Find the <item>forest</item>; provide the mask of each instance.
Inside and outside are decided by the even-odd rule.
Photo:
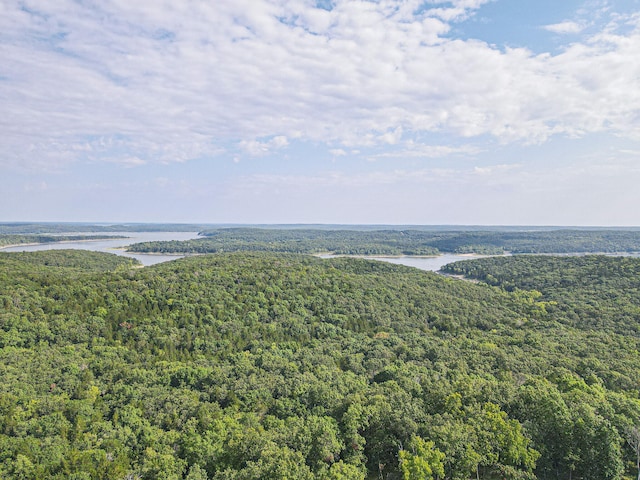
[[[62,235],[40,234],[7,234],[5,235],[0,235],[0,248],[14,245],[35,244],[41,244],[62,242],[69,241],[80,241],[106,239],[126,238],[121,236],[95,235]]]
[[[15,479],[365,479],[543,479],[619,480],[636,477],[640,442],[639,355],[640,259],[597,256],[574,257],[518,256],[487,258],[449,265],[445,273],[468,276],[471,282],[401,266],[357,258],[322,259],[307,255],[267,252],[229,252],[191,257],[142,268],[130,259],[103,253],[59,250],[0,254],[0,478]]]
[[[349,230],[250,228],[218,228],[201,231],[202,238],[183,241],[170,241],[138,243],[129,247],[129,251],[140,253],[172,253],[191,254],[214,253],[234,251],[263,251],[314,254],[355,255],[437,255],[443,253],[470,253],[496,255],[507,253],[603,253],[640,252],[640,231],[626,230],[605,230],[597,229],[585,230],[559,229],[520,231],[504,230],[482,231],[453,230],[449,231],[431,230]]]

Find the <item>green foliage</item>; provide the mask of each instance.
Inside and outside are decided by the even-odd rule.
[[[205,238],[183,241],[147,242],[135,244],[129,247],[129,251],[140,252],[185,253],[195,254],[246,251],[263,251],[289,253],[331,253],[337,255],[435,255],[439,251],[426,242],[433,236],[422,232],[388,230],[389,231],[372,231],[288,229],[287,229],[226,228],[202,232]]]
[[[54,243],[74,241],[81,241],[105,239],[127,238],[122,236],[94,235],[45,235],[25,234],[19,235],[13,234],[9,235],[0,233],[0,248],[14,245],[33,244],[39,244]],[[0,232],[2,229],[0,225]]]
[[[56,251],[25,254],[0,254],[0,478],[104,479],[316,479],[431,478],[468,480],[585,478],[620,480],[635,469],[635,451],[624,446],[624,432],[640,422],[640,343],[637,330],[639,261],[634,259],[509,257],[453,266],[454,271],[495,278],[494,286],[459,281],[405,267],[351,258],[320,259],[307,256],[258,252],[193,257],[141,269],[122,258],[104,254]]]
[[[633,252],[640,252],[640,231],[602,230],[501,231],[451,231],[406,229],[382,230],[285,229],[247,228],[219,228],[202,232],[205,238],[183,241],[148,242],[132,245],[129,251],[142,252],[196,254],[241,251],[260,251],[315,254],[330,253],[337,255],[434,255],[444,252],[463,254],[468,253],[491,255],[500,255],[506,252],[519,253]]]
[[[443,462],[445,455],[436,448],[434,443],[430,441],[426,441],[417,436],[413,436],[410,441],[406,450],[399,450],[399,456],[400,466],[404,480],[431,480],[435,478],[441,478],[445,475]]]
[[[67,269],[67,273],[71,274],[74,270],[81,270],[95,272],[110,271],[119,268],[127,269],[140,264],[134,259],[112,254],[107,254],[89,251],[71,250],[46,250],[48,251],[28,252],[18,252],[12,253],[0,252],[0,261],[4,264],[10,264],[16,268],[20,268],[23,265],[30,264],[35,266],[46,267],[46,272],[53,272],[55,267]],[[43,271],[39,273],[47,273]]]

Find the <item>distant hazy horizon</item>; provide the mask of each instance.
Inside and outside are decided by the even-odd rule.
[[[342,224],[296,223],[284,224],[236,223],[184,222],[92,222],[88,221],[64,222],[46,221],[42,222],[32,221],[0,221],[0,234],[5,226],[15,226],[18,231],[21,226],[39,225],[46,226],[59,226],[78,227],[78,232],[84,227],[94,226],[99,227],[126,227],[134,231],[137,226],[143,229],[162,226],[164,230],[170,231],[172,227],[184,231],[190,228],[194,231],[206,228],[254,228],[277,229],[320,229],[325,230],[332,229],[339,230],[343,229],[366,230],[407,230],[444,231],[517,231],[572,230],[622,230],[635,231],[640,230],[640,225],[634,226],[565,225],[453,225],[385,224]]]

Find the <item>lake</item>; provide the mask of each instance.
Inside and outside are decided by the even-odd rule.
[[[187,240],[198,238],[198,232],[125,232],[115,233],[109,235],[120,236],[126,236],[127,238],[102,239],[90,241],[78,241],[59,243],[51,243],[35,245],[23,245],[5,248],[0,251],[13,252],[50,250],[59,249],[76,249],[111,253],[136,259],[146,266],[152,265],[184,257],[184,255],[142,254],[125,252],[124,248],[135,243],[154,241]],[[444,254],[436,257],[362,257],[368,259],[404,265],[428,271],[437,271],[446,264],[458,261],[482,257],[471,255]],[[90,233],[76,232],[80,235],[93,235]],[[321,258],[330,258],[334,255],[322,255]]]
[[[51,243],[35,245],[22,245],[0,249],[0,251],[9,252],[35,251],[61,249],[74,249],[96,251],[116,254],[136,259],[146,266],[181,258],[185,255],[141,254],[127,253],[123,248],[135,243],[154,241],[187,240],[198,238],[198,232],[127,232],[117,233],[115,232],[111,235],[118,236],[125,236],[129,238],[102,239],[89,241],[81,241],[58,243]],[[90,233],[86,233],[78,232],[79,235],[93,235]]]
[[[403,265],[416,268],[427,271],[432,271],[437,272],[444,265],[458,261],[467,260],[484,257],[483,255],[457,254],[442,254],[442,255],[431,257],[413,257],[409,256],[393,257],[358,256],[355,258],[362,258]],[[320,258],[331,258],[336,257],[333,255],[321,255]]]

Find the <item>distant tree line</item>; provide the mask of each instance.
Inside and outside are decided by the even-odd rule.
[[[35,243],[41,244],[68,241],[76,241],[91,240],[106,239],[127,238],[122,236],[104,235],[46,235],[26,234],[22,235],[12,234],[0,234],[0,247],[11,245],[19,245]]]
[[[194,254],[240,251],[263,251],[312,254],[325,253],[351,255],[435,255],[441,253],[471,253],[491,255],[498,255],[508,252],[516,254],[523,253],[598,253],[640,252],[640,231],[604,230],[561,230],[524,232],[520,231],[448,231],[395,230],[373,231],[343,230],[226,228],[224,229],[206,230],[201,233],[205,238],[182,241],[152,242],[138,243],[129,247],[129,251],[143,253],[171,253]]]

